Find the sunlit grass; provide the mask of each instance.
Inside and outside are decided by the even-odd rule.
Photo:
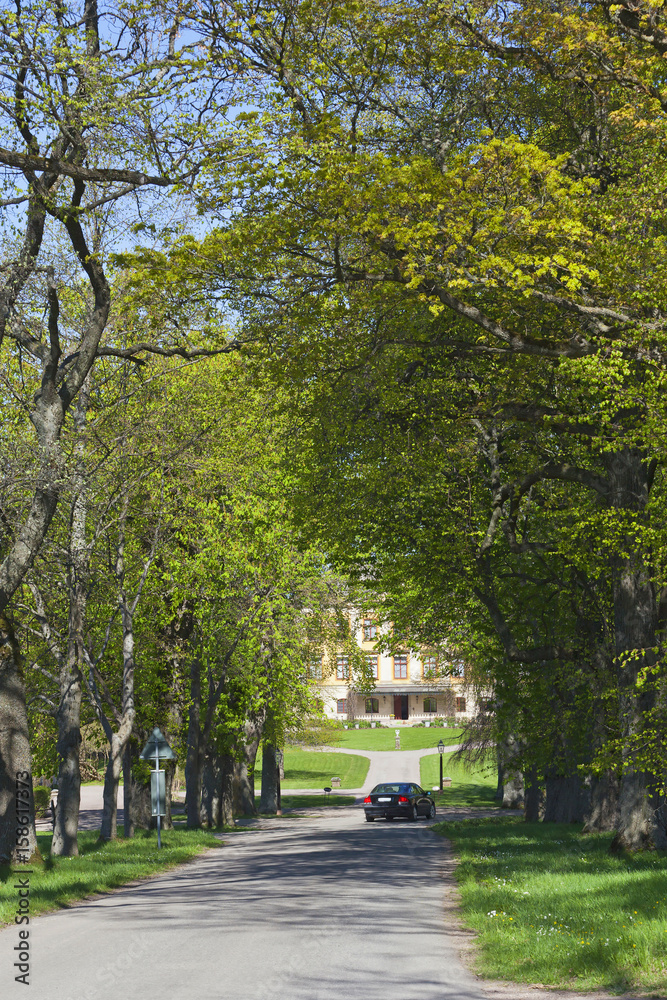
[[[167,830],[162,833],[162,849],[158,851],[156,831],[138,831],[135,837],[127,840],[123,838],[104,844],[99,844],[97,832],[79,832],[79,856],[75,858],[50,857],[51,834],[38,834],[38,846],[44,858],[43,864],[29,866],[30,916],[62,907],[92,894],[103,893],[123,884],[185,862],[208,848],[220,848],[220,841],[211,834],[200,830]],[[23,873],[16,868],[13,873],[7,866],[0,866],[0,925],[13,922],[16,914],[18,897],[14,882]]]
[[[286,776],[281,784],[283,789],[316,788],[330,787],[332,776],[341,777],[341,788],[359,788],[363,786],[370,763],[367,757],[333,752],[309,751],[288,748],[285,752],[284,767]],[[261,788],[261,770],[262,764],[261,755],[258,755],[255,770],[255,785],[257,789]]]
[[[520,819],[478,820],[440,824],[434,828],[451,839],[460,862],[457,871],[465,922],[479,933],[477,971],[483,976],[580,989],[605,988],[613,990],[636,988],[664,992],[667,988],[667,857],[654,853],[620,856],[609,855],[610,835],[583,835],[572,825],[524,824]]]
[[[488,767],[480,766],[469,768],[460,763],[452,762],[452,754],[443,754],[443,777],[451,777],[452,785],[444,790],[442,795],[436,794],[435,801],[438,808],[442,806],[459,808],[471,806],[489,808],[498,807],[499,803],[495,798],[497,786],[497,771],[493,760]],[[439,754],[421,757],[420,764],[421,785],[429,790],[439,785]]]
[[[456,745],[460,740],[462,730],[458,729],[426,727],[421,728],[400,727],[400,738],[401,750],[410,750],[431,748],[435,749],[441,739],[446,746]],[[378,750],[395,751],[395,728],[384,729],[356,729],[343,730],[340,740],[337,744],[341,749]]]

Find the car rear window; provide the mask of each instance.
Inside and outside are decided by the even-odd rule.
[[[405,792],[408,786],[401,784],[382,784],[377,786],[373,789],[373,793],[394,793]]]

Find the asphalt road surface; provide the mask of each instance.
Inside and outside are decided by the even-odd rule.
[[[0,932],[0,996],[49,1000],[111,1000],[116,997],[233,1000],[483,1000],[483,993],[458,961],[444,925],[443,841],[422,820],[366,823],[359,807],[312,818],[288,818],[263,822],[260,829],[227,834],[224,846],[177,870],[67,910],[37,918],[31,923],[31,985],[29,991],[13,981],[14,946],[18,936],[14,926]]]

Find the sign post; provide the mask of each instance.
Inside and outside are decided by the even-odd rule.
[[[156,727],[153,732],[140,755],[141,759],[154,762],[154,769],[151,773],[151,814],[156,817],[157,823],[158,848],[161,848],[161,816],[166,815],[166,793],[165,772],[159,768],[160,759],[176,759],[176,756],[158,727]]]

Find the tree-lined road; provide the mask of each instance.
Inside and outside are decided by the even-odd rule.
[[[171,1000],[191,1000],[195,997],[267,1000],[483,1000],[474,978],[464,971],[445,932],[443,905],[447,888],[440,874],[445,857],[443,841],[422,823],[365,824],[359,808],[339,810],[319,819],[287,819],[265,822],[261,829],[226,836],[226,846],[174,871],[68,910],[36,919],[31,926],[32,1000],[105,1000],[112,996],[169,996]],[[22,996],[22,987],[12,981],[12,950],[18,935],[13,927],[0,932],[1,995]]]

